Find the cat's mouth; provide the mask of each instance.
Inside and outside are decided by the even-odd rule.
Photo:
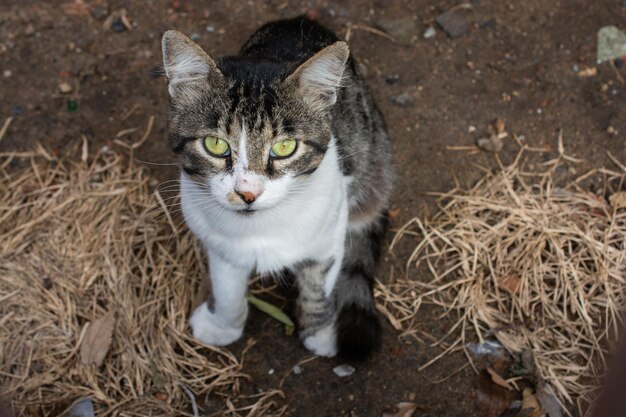
[[[257,210],[248,207],[247,208],[236,210],[237,213],[243,216],[248,216],[253,215],[256,211]]]

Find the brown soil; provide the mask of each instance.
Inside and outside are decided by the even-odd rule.
[[[625,161],[626,108],[623,70],[615,70],[607,63],[598,66],[597,76],[579,77],[573,67],[595,66],[596,34],[599,27],[624,23],[626,8],[618,0],[529,0],[523,1],[471,0],[467,17],[473,26],[467,35],[450,40],[439,28],[434,39],[422,39],[422,33],[439,14],[455,6],[459,2],[430,0],[308,1],[269,0],[264,2],[237,0],[225,2],[155,0],[142,2],[85,0],[90,5],[100,4],[110,13],[125,8],[133,28],[119,33],[103,27],[107,14],[98,18],[68,14],[61,1],[0,1],[0,124],[11,115],[14,119],[0,146],[0,151],[28,150],[37,140],[60,152],[84,134],[92,150],[105,145],[113,148],[117,132],[136,127],[137,132],[121,137],[121,141],[138,141],[151,115],[157,117],[149,140],[135,153],[138,159],[146,162],[157,183],[176,177],[175,167],[164,165],[174,162],[167,145],[167,94],[163,78],[151,78],[150,71],[160,64],[160,34],[169,27],[200,36],[197,42],[213,55],[233,54],[252,32],[265,21],[316,10],[320,21],[344,36],[349,24],[373,28],[377,19],[413,16],[417,24],[411,45],[402,45],[362,28],[352,27],[349,44],[366,72],[366,78],[386,118],[393,143],[398,178],[393,203],[400,211],[393,224],[397,227],[429,207],[424,192],[449,190],[456,180],[469,185],[480,172],[470,164],[487,162],[487,155],[447,150],[446,146],[473,145],[496,116],[506,121],[508,133],[522,135],[530,145],[555,147],[558,128],[563,130],[567,153],[586,159],[582,165],[572,168],[568,175],[582,173],[588,166],[610,165],[606,151]],[[303,373],[287,377],[283,387],[291,416],[380,416],[388,406],[408,399],[418,404],[418,416],[475,416],[474,399],[476,380],[470,367],[437,384],[467,362],[461,352],[447,357],[420,373],[417,369],[441,351],[413,340],[401,340],[389,325],[385,327],[383,350],[347,378],[337,378],[332,372],[336,360],[320,359],[302,365]],[[253,313],[245,336],[257,342],[247,353],[244,370],[253,377],[245,390],[274,389],[286,373],[308,354],[296,339],[284,336],[280,325],[257,312]],[[439,311],[424,310],[423,331],[438,336],[446,333],[450,321],[437,319]],[[403,274],[402,249],[395,259],[389,254],[380,270],[380,280]],[[405,108],[392,103],[389,97],[406,91],[415,101]],[[509,139],[500,155],[506,161],[513,157],[516,147]],[[65,81],[74,87],[71,94],[60,94],[58,85]],[[77,111],[68,111],[68,98],[78,101]],[[246,344],[245,340],[231,348],[239,353]]]

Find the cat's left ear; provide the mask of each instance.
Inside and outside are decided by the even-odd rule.
[[[223,76],[210,56],[198,45],[185,35],[180,32],[173,30],[169,30],[163,35],[162,42],[163,62],[165,71],[168,81],[168,87],[170,96],[175,97],[185,85],[189,85],[193,83],[202,82],[214,83],[222,81]]]
[[[343,41],[339,41],[324,48],[295,69],[285,80],[286,83],[295,83],[297,89],[307,104],[316,109],[324,109],[334,104],[337,98],[337,91],[341,84],[343,75],[350,52],[347,44]]]

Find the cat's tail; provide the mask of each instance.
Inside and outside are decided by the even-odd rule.
[[[351,232],[347,239],[343,264],[336,290],[338,313],[336,324],[336,332],[339,355],[347,359],[358,360],[365,359],[380,346],[381,338],[381,326],[376,312],[373,294],[374,275],[380,254],[380,248],[386,229],[388,219],[386,215],[382,215],[372,222],[370,226]]]

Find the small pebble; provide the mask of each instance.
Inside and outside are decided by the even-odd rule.
[[[606,130],[607,133],[611,135],[616,135],[618,133],[616,129],[612,126],[608,126]]]
[[[268,372],[268,375],[273,375],[275,371],[274,370],[272,367]]]
[[[214,26],[210,25],[209,25],[207,26],[206,27],[206,32],[212,33],[216,30]]]
[[[408,93],[404,92],[399,94],[391,96],[390,99],[393,103],[399,106],[404,108],[408,107],[414,102],[414,98]]]
[[[392,74],[394,75],[389,75],[384,78],[386,84],[391,85],[392,85],[396,84],[399,80],[399,78],[400,78],[398,74]]]
[[[112,30],[118,33],[125,32],[127,29],[123,22],[122,23],[121,19],[117,19],[112,22],[111,27]]]
[[[69,83],[65,82],[61,82],[58,87],[60,92],[63,94],[67,94],[72,92],[73,91],[73,87]]]
[[[69,415],[73,417],[94,417],[95,415],[93,404],[89,397],[81,400],[72,406],[69,411]]]
[[[201,37],[201,35],[197,33],[192,33],[190,36],[191,39],[195,41],[198,41]]]
[[[356,370],[355,368],[347,364],[343,364],[333,368],[333,372],[338,376],[340,377],[344,377],[352,375]]]
[[[91,7],[91,14],[94,19],[99,20],[107,16],[108,12],[107,8],[99,5],[98,5]]]
[[[28,24],[25,29],[25,31],[24,33],[28,36],[32,35],[34,34],[36,30],[33,24]]]
[[[3,71],[3,76],[4,78],[8,78],[12,76],[12,71],[7,69]]]
[[[436,33],[436,29],[434,27],[430,26],[424,31],[423,36],[424,39],[429,39],[435,37]]]
[[[495,19],[489,19],[489,20],[482,22],[479,27],[483,30],[488,30],[493,28],[496,26],[496,22]]]
[[[298,365],[297,365],[292,368],[292,372],[296,375],[300,375],[302,373],[303,369]]]

